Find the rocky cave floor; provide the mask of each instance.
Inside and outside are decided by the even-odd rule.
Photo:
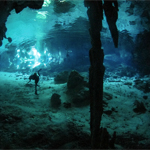
[[[67,92],[67,83],[59,84],[55,84],[54,77],[45,76],[41,76],[38,89],[38,95],[34,95],[34,81],[27,85],[29,75],[25,74],[17,73],[0,72],[0,145],[0,149],[27,149],[31,148],[38,149],[90,149],[90,108],[89,103],[80,107],[80,103],[77,107],[72,101],[72,97]],[[110,135],[112,136],[113,132],[116,131],[116,138],[115,145],[116,149],[150,149],[150,101],[149,103],[150,95],[149,77],[145,76],[144,78],[128,77],[117,77],[113,76],[105,78],[104,83],[104,111],[101,124],[102,127],[106,127]],[[56,109],[51,107],[50,100],[53,93],[56,93],[60,95],[61,103],[60,107]],[[82,72],[81,75],[88,77],[88,72]]]

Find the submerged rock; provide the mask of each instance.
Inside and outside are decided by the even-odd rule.
[[[79,107],[83,106],[88,105],[90,100],[89,99],[89,92],[88,83],[89,82],[85,81],[84,77],[80,75],[77,71],[74,70],[72,71],[71,72],[68,79],[67,86],[68,89],[67,94],[72,98],[70,98],[72,103],[76,106]]]
[[[103,99],[106,100],[111,100],[113,97],[113,95],[107,92],[103,92]]]
[[[56,84],[66,83],[68,79],[69,73],[68,71],[64,71],[62,72],[61,72],[58,74],[57,75],[54,79],[54,80]]]
[[[144,99],[146,100],[148,97],[149,96],[144,95],[143,98]]]
[[[54,12],[57,13],[64,13],[69,12],[71,8],[75,7],[75,4],[71,3],[73,2],[67,1],[63,1],[63,3],[60,1],[54,1]]]
[[[61,104],[61,102],[60,95],[56,93],[54,93],[51,98],[51,106],[54,108],[58,108]]]
[[[78,91],[78,93],[75,93],[72,97],[72,102],[75,106],[79,107],[82,106],[87,105],[91,102],[90,101],[89,89],[85,88],[81,89],[83,90]]]
[[[144,92],[145,93],[149,93],[150,91],[150,81],[148,80],[141,80],[139,79],[134,81],[135,83],[134,87]]]
[[[146,109],[143,103],[144,102],[140,102],[137,100],[135,100],[134,105],[135,108],[133,110],[134,112],[139,113],[145,113],[146,111]]]
[[[68,89],[73,89],[77,87],[82,86],[83,82],[84,82],[84,78],[76,71],[75,70],[71,71],[71,72],[68,79],[67,85]]]
[[[63,104],[65,108],[71,108],[71,103],[65,102]]]
[[[78,88],[89,87],[89,84],[87,79],[86,78],[86,77],[81,76],[77,71],[73,70],[74,71],[70,71],[72,72],[70,73],[68,78],[67,85],[68,90],[73,90]]]

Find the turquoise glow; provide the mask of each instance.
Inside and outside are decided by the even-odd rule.
[[[41,56],[41,55],[34,46],[30,49],[32,50],[27,54],[29,54],[31,59],[30,58],[30,63],[31,65],[27,65],[32,67],[30,68],[35,68],[35,67],[40,65],[42,63],[40,62],[39,61],[39,60]],[[31,58],[34,57],[33,59]],[[33,63],[34,64],[32,64],[32,63]]]

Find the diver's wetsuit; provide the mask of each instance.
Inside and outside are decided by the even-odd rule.
[[[30,82],[32,81],[30,80],[35,80],[35,93],[37,96],[37,85],[38,87],[37,83],[39,82],[39,78],[40,74],[39,72],[41,69],[38,71],[38,75],[37,73],[33,73],[35,74],[29,76],[29,82],[27,84]]]

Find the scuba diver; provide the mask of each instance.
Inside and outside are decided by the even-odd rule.
[[[39,78],[40,74],[39,71],[41,71],[43,69],[39,69],[41,70],[38,70],[38,74],[37,73],[33,73],[35,74],[29,76],[29,82],[27,84],[30,82],[32,81],[30,80],[35,80],[35,93],[37,96],[37,86],[39,86],[37,83],[39,82]]]

